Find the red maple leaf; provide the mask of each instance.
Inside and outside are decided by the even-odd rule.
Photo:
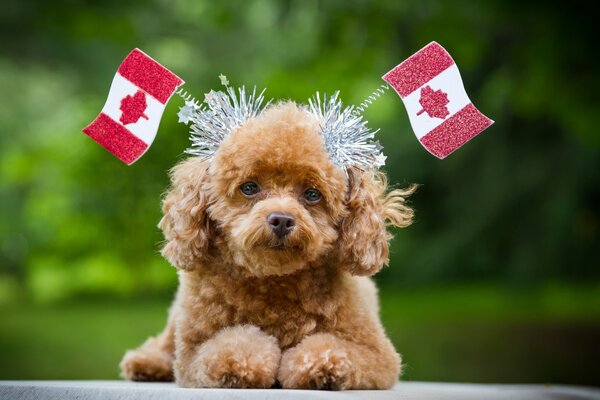
[[[446,106],[449,102],[447,93],[443,92],[441,89],[437,90],[433,90],[429,85],[421,89],[421,95],[419,102],[423,108],[416,114],[419,115],[426,111],[430,118],[434,117],[444,119],[450,114]]]
[[[145,93],[139,90],[133,95],[128,95],[124,97],[121,101],[120,110],[123,112],[120,118],[120,122],[125,125],[132,123],[136,123],[139,119],[141,117],[148,119],[148,118],[144,113],[147,107],[146,98]]]

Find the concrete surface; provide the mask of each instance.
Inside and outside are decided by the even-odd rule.
[[[136,383],[121,381],[0,381],[0,400],[31,400],[35,399],[64,400],[76,399],[81,400],[155,400],[162,399],[185,400],[197,399],[216,400],[234,399],[263,400],[288,399],[351,399],[386,400],[390,399],[409,400],[506,400],[567,399],[585,400],[590,399],[600,399],[600,389],[596,388],[554,385],[494,385],[405,382],[398,383],[391,391],[352,391],[336,392],[272,389],[265,390],[229,389],[187,389],[177,388],[173,383]]]

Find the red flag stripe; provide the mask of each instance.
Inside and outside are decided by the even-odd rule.
[[[437,157],[443,159],[485,129],[490,126],[493,122],[479,111],[472,103],[470,103],[420,139],[425,148]]]
[[[132,133],[122,125],[112,119],[104,113],[100,113],[98,117],[87,127],[83,129],[83,132],[105,148],[129,166],[144,154],[148,147],[148,145]]]
[[[455,63],[449,53],[441,46],[436,42],[432,42],[407,59],[383,76],[383,79],[391,85],[401,97],[405,97],[416,90]]]
[[[173,92],[183,82],[180,78],[138,49],[134,49],[124,60],[117,70],[119,74],[145,91],[163,104],[166,104]]]

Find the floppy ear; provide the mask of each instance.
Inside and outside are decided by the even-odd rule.
[[[348,190],[346,198],[346,206],[349,214],[344,217],[340,229],[339,249],[340,265],[354,275],[373,275],[388,263],[388,242],[393,236],[387,231],[386,226],[406,227],[411,224],[413,216],[413,210],[405,204],[405,199],[417,189],[415,184],[403,190],[397,189],[387,192],[387,181],[384,173],[369,171],[363,171],[352,166],[348,171]]]
[[[201,261],[206,255],[211,238],[214,232],[213,224],[206,213],[207,203],[207,198],[202,186],[207,177],[208,162],[199,158],[190,158],[175,166],[171,171],[171,186],[162,203],[163,217],[159,223],[159,228],[163,231],[165,238],[165,244],[160,253],[173,265],[181,270],[191,270],[197,267]]]

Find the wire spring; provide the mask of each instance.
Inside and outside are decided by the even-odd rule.
[[[178,89],[175,93],[181,97],[186,103],[191,101],[191,102],[197,106],[199,105],[199,103],[196,99],[196,98],[187,91],[186,92],[183,88],[183,87]]]
[[[382,84],[375,90],[362,102],[361,102],[359,106],[355,107],[353,113],[356,117],[361,114],[374,102],[391,87],[387,84]]]

